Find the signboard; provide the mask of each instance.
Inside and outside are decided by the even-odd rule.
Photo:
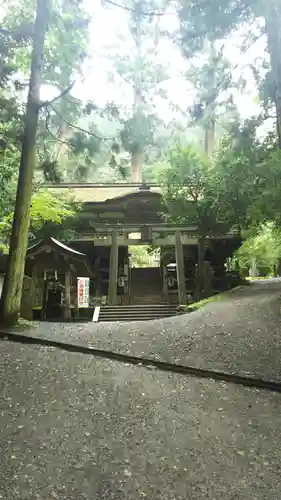
[[[78,308],[85,308],[89,307],[89,278],[79,277],[78,276],[77,283],[77,290],[78,304]]]

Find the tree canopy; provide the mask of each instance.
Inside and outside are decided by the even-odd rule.
[[[93,11],[83,1],[57,0],[8,0],[1,11],[0,48],[0,214],[2,242],[6,245],[11,232],[11,249],[15,244],[13,234],[20,235],[16,225],[24,221],[23,240],[27,240],[28,234],[38,237],[46,230],[68,220],[77,208],[70,199],[56,199],[40,184],[70,181],[87,182],[118,182],[131,181],[162,182],[164,191],[165,214],[176,222],[195,223],[199,227],[202,243],[213,232],[234,230],[241,234],[253,227],[257,235],[266,227],[278,227],[281,220],[281,207],[279,197],[281,149],[281,10],[279,1],[260,2],[256,0],[176,1],[165,0],[105,2],[96,8],[97,20]],[[94,24],[98,26],[100,16],[105,16],[105,32],[114,16],[119,17],[108,35],[110,41],[98,46],[98,37],[93,47]],[[254,94],[258,105],[255,113],[243,114],[240,100]],[[261,40],[266,48],[249,63],[246,56]],[[103,71],[104,83],[102,99],[97,97],[96,74]],[[236,56],[232,58],[230,48],[234,41],[236,45]],[[20,260],[22,266],[25,247],[23,243]],[[17,214],[11,227],[13,213]]]

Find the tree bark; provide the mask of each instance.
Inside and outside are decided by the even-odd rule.
[[[266,21],[265,26],[268,42],[268,50],[270,55],[271,65],[271,70],[273,82],[273,90],[274,94],[273,96],[276,113],[276,123],[278,142],[279,147],[281,150],[281,57],[280,53],[281,39],[281,9],[279,1],[273,0],[269,0],[264,4],[265,16]]]
[[[135,137],[137,146],[135,146],[135,151],[131,151],[131,182],[141,183],[142,181],[143,150],[142,145],[138,140],[142,138]],[[142,78],[139,71],[136,71],[134,79],[134,86],[133,90],[134,94],[133,111],[133,115],[137,116],[142,107],[143,103]],[[134,39],[137,57],[138,60],[142,60],[142,41],[141,26],[142,18],[141,16],[136,19],[135,34]]]
[[[213,153],[215,148],[215,121],[211,121],[213,122],[205,126],[204,131],[204,148],[205,152],[208,157],[212,156]]]
[[[40,97],[40,80],[44,50],[44,41],[47,22],[48,8],[48,0],[37,0],[37,11],[34,34],[29,87],[25,119],[20,165],[14,216],[10,245],[8,266],[5,278],[1,304],[1,320],[3,324],[10,325],[16,323],[20,314],[21,299],[25,265],[25,261],[28,239],[29,221],[34,172],[36,157],[36,137],[38,120]]]
[[[186,285],[185,278],[185,273],[184,256],[180,230],[176,230],[175,235],[175,248],[176,258],[177,272],[178,294],[179,305],[187,305]]]
[[[141,183],[142,181],[142,173],[143,155],[141,151],[137,151],[134,153],[132,153],[131,160],[131,178],[132,182]]]

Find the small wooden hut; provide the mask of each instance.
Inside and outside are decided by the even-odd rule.
[[[65,245],[54,238],[49,237],[28,248],[26,258],[25,271],[25,275],[31,278],[31,283],[29,291],[30,303],[30,312],[37,311],[37,318],[39,313],[41,319],[61,319],[70,320],[72,316],[72,309],[77,309],[77,277],[93,277],[92,271],[87,259],[86,255]]]

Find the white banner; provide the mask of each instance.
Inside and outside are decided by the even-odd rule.
[[[77,280],[77,290],[78,304],[78,308],[85,308],[89,307],[89,278],[79,277]]]

